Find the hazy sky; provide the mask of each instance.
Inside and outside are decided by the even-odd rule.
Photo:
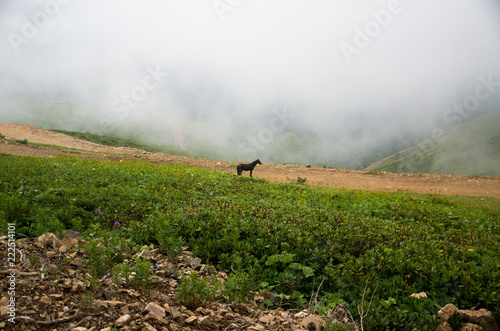
[[[295,116],[288,125],[323,132],[368,132],[359,139],[371,140],[375,136],[397,136],[400,130],[439,127],[457,122],[456,115],[466,117],[449,109],[475,93],[483,80],[490,81],[477,107],[470,101],[476,112],[500,106],[500,2],[496,0],[404,0],[398,1],[354,0],[301,0],[136,0],[0,0],[0,96],[69,101],[95,105],[86,115],[121,124],[131,120],[148,122],[153,115],[160,119],[215,118],[229,125],[250,123],[258,128],[266,128],[273,117],[273,109],[287,107]],[[7,116],[5,108],[0,110],[0,121]]]

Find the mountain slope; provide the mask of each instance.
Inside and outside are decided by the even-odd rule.
[[[500,176],[500,110],[484,115],[455,128],[438,137],[430,138],[413,147],[400,152],[384,160],[376,169],[385,171],[411,173],[438,173],[471,176]]]

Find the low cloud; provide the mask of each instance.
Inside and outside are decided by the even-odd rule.
[[[475,92],[479,77],[500,81],[500,5],[495,0],[395,1],[266,1],[193,0],[179,1],[150,1],[7,0],[0,3],[0,76],[0,96],[4,101],[0,113],[0,121],[20,121],[40,124],[42,111],[46,115],[43,123],[101,133],[114,131],[139,133],[140,138],[160,143],[181,145],[196,152],[205,151],[226,159],[245,159],[259,155],[263,161],[305,162],[315,157],[315,162],[356,168],[380,150],[412,144],[432,133],[435,128],[447,129],[452,127],[450,109]],[[500,93],[496,90],[476,106],[473,116],[500,108]],[[287,109],[295,116],[277,133],[269,125],[276,115],[276,109]],[[72,104],[72,109],[65,114],[58,111],[62,102]],[[29,106],[19,100],[43,101],[43,107]]]

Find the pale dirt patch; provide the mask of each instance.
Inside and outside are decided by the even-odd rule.
[[[418,193],[430,193],[448,195],[481,196],[500,198],[500,177],[477,177],[434,174],[404,174],[384,172],[374,172],[316,167],[309,167],[290,165],[263,164],[256,167],[253,173],[254,177],[268,180],[272,182],[286,182],[295,181],[299,177],[307,179],[307,184],[313,185],[354,189],[392,192],[402,190]],[[78,149],[84,151],[76,151],[60,150],[31,145],[16,144],[4,141],[0,142],[0,153],[24,156],[46,157],[64,155],[74,155],[119,161],[123,159],[142,159],[154,162],[170,162],[181,163],[215,169],[236,174],[236,165],[239,161],[220,161],[157,153],[148,153],[137,149],[120,147],[120,148],[106,146],[93,143],[28,125],[20,124],[0,124],[0,133],[13,139],[26,139],[30,142],[40,143]],[[243,174],[248,176],[248,171]]]

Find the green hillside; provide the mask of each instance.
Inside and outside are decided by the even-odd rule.
[[[88,243],[84,266],[96,294],[107,291],[99,281],[108,272],[117,276],[126,251],[136,250],[144,245],[155,244],[166,254],[177,256],[186,244],[197,257],[229,274],[227,281],[220,285],[217,299],[226,302],[244,302],[256,293],[272,292],[279,300],[262,304],[261,309],[274,305],[300,310],[306,307],[312,292],[322,299],[313,308],[324,314],[341,303],[352,312],[354,320],[361,321],[357,308],[371,298],[371,313],[363,319],[364,330],[410,330],[414,328],[433,330],[440,321],[432,316],[448,302],[464,308],[489,308],[498,319],[500,312],[500,278],[498,258],[500,251],[500,225],[497,200],[466,198],[462,203],[448,197],[404,193],[373,192],[314,187],[298,184],[274,184],[261,180],[179,164],[155,164],[139,161],[112,162],[72,157],[44,158],[18,157],[0,154],[0,234],[6,234],[9,225],[15,227],[17,233],[32,237],[48,232],[59,234],[65,229],[73,229],[83,233]],[[417,300],[409,295],[424,291],[428,294],[427,300]],[[157,271],[149,269],[146,275]]]
[[[385,171],[409,173],[437,173],[470,176],[500,176],[500,111],[489,113],[463,124],[434,139],[430,138],[413,147],[396,154],[382,162],[376,169]]]

